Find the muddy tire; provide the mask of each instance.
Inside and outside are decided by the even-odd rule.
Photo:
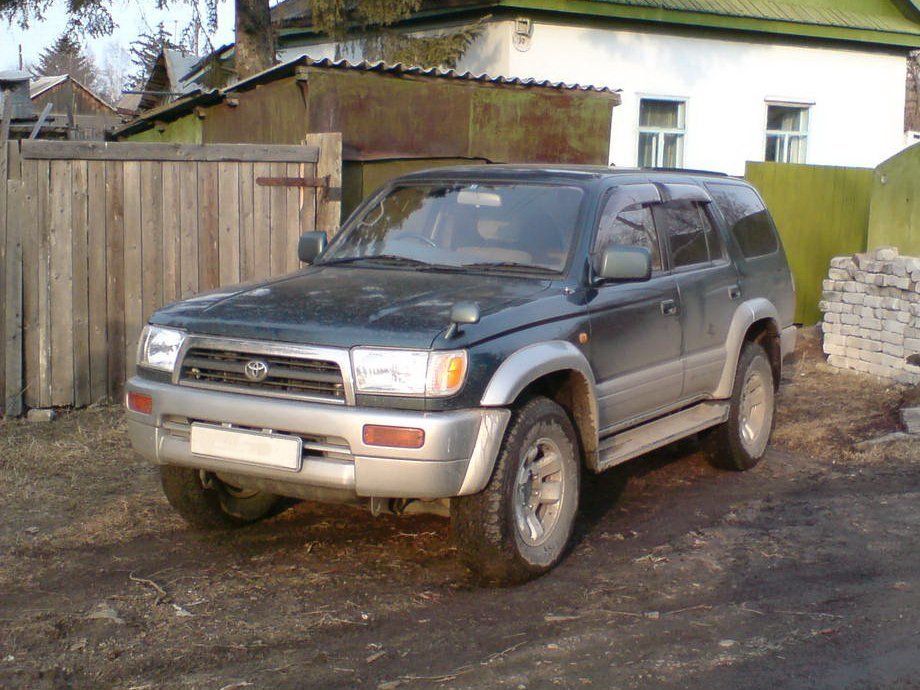
[[[579,453],[574,427],[566,412],[554,402],[544,397],[535,397],[513,411],[493,473],[485,489],[478,494],[456,498],[451,500],[451,527],[461,560],[481,583],[502,586],[521,583],[545,573],[558,563],[568,547],[578,506],[580,474]]]
[[[212,474],[194,469],[166,465],[159,468],[162,487],[169,503],[190,525],[203,529],[224,529],[241,527],[277,514],[282,498],[273,494],[239,489],[223,482]]]
[[[750,469],[758,463],[766,451],[775,420],[774,407],[775,388],[773,371],[765,351],[758,343],[746,343],[742,350],[737,367],[730,405],[729,417],[726,422],[705,432],[701,437],[701,444],[714,465],[723,469],[742,471]]]

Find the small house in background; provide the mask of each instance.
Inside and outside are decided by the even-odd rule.
[[[301,144],[308,133],[341,132],[343,144],[343,211],[347,213],[380,184],[402,173],[435,166],[463,163],[574,163],[607,165],[613,109],[619,102],[619,94],[611,89],[543,81],[515,79],[377,63],[350,64],[344,61],[314,61],[302,56],[219,90],[195,92],[147,113],[113,132],[117,139],[148,142]]]
[[[12,101],[10,128],[10,139],[21,139],[33,136],[44,139],[103,140],[108,132],[120,122],[116,109],[95,93],[68,75],[48,76],[33,78],[26,72],[2,72],[0,76],[0,92]]]

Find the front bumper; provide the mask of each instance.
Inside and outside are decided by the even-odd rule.
[[[414,412],[295,401],[200,389],[134,377],[128,382],[126,390],[151,396],[154,408],[149,415],[127,410],[129,436],[135,451],[155,464],[177,465],[283,483],[351,491],[359,497],[413,498],[433,499],[472,494],[482,490],[489,479],[511,411],[499,408],[482,408],[443,412]],[[262,430],[302,437],[304,450],[299,468],[294,470],[192,454],[189,437],[192,422],[228,425],[234,428]],[[362,434],[365,423],[424,429],[425,443],[420,449],[391,448],[365,445]]]

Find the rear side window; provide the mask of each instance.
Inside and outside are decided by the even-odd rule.
[[[731,233],[739,245],[744,256],[750,258],[771,254],[777,250],[778,244],[773,225],[767,210],[754,190],[745,186],[713,183],[706,185],[726,220]]]
[[[699,204],[693,201],[675,200],[658,205],[654,207],[655,220],[660,231],[667,236],[671,259],[672,268],[680,268],[709,262],[710,256],[706,235],[711,235],[711,227],[705,214]]]

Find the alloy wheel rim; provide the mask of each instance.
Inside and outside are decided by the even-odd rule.
[[[562,455],[558,445],[550,438],[542,437],[532,443],[524,453],[517,475],[513,493],[515,524],[520,538],[527,545],[533,547],[542,545],[551,537],[559,520],[566,495]]]
[[[757,455],[762,452],[766,445],[764,441],[765,431],[769,424],[770,418],[770,412],[769,407],[771,395],[767,388],[767,383],[759,371],[750,371],[745,380],[740,402],[739,429],[742,443],[747,451],[753,455]]]

